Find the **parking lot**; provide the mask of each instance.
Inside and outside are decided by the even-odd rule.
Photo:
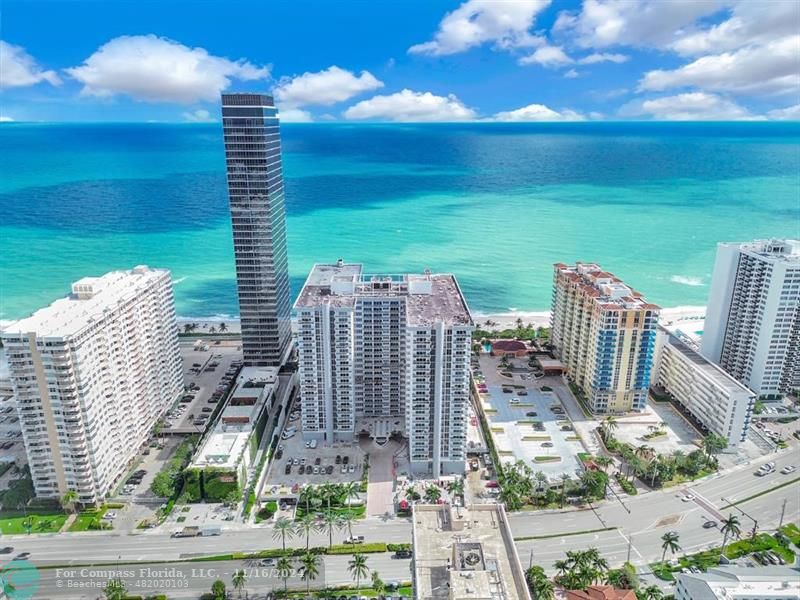
[[[211,342],[210,341],[181,341],[181,353],[183,358],[185,383],[190,389],[178,403],[167,412],[166,425],[171,432],[184,433],[202,433],[211,425],[210,418],[218,402],[222,401],[229,382],[233,381],[233,371],[230,367],[241,365],[241,349],[238,341]]]
[[[506,464],[522,460],[535,471],[542,471],[551,481],[555,481],[563,472],[575,477],[583,471],[578,455],[585,450],[566,412],[554,392],[541,389],[555,386],[553,378],[532,379],[522,368],[527,361],[520,359],[512,361],[517,367],[511,378],[500,375],[498,371],[499,359],[483,353],[479,360],[480,370],[485,378],[487,393],[481,394],[483,408],[500,460]]]

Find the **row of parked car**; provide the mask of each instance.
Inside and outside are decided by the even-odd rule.
[[[776,466],[774,462],[770,462],[761,466],[755,473],[758,476],[762,477],[768,475],[776,471]],[[784,467],[779,471],[783,474],[790,474],[796,471],[796,467],[793,465],[788,465]]]

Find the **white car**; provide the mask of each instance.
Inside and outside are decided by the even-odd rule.
[[[509,400],[510,404],[518,404],[520,403],[520,399],[517,397],[513,397]]]
[[[689,502],[694,500],[695,496],[692,493],[688,493],[680,498],[684,502]]]
[[[793,473],[796,469],[796,467],[792,465],[789,465],[780,470],[782,474],[788,474]]]

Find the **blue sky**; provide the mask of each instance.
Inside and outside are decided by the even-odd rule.
[[[8,121],[202,121],[218,119],[217,96],[224,89],[273,90],[285,121],[431,121],[488,120],[517,121],[631,119],[681,120],[800,119],[800,3],[790,0],[624,0],[310,1],[77,1],[2,0],[0,20],[0,119]]]

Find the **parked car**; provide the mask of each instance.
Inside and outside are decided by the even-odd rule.
[[[520,390],[519,392],[518,390],[518,395],[523,396],[527,396],[528,394],[527,390]]]
[[[796,467],[792,465],[788,465],[779,471],[783,474],[788,474],[793,473],[796,469]]]
[[[402,559],[405,558],[411,558],[412,554],[411,550],[406,550],[400,549],[402,550],[397,550],[394,555],[394,558]]]
[[[342,459],[341,455],[336,455],[335,459],[335,463],[336,465],[341,464],[342,460]]]
[[[285,467],[285,474],[287,475],[291,474],[292,466],[290,463],[287,463]]]
[[[519,398],[515,396],[516,397],[512,397],[509,401],[510,404],[518,404],[520,403],[520,399]]]
[[[331,475],[332,474],[334,469],[333,465],[328,465],[326,468],[326,473],[327,475]]]
[[[527,417],[535,417],[537,416],[537,412],[533,411],[529,411],[525,413]]]
[[[352,474],[355,470],[355,465],[351,464],[350,464],[348,468],[348,472]]]
[[[12,551],[13,553],[14,548],[10,546],[5,546],[7,547],[0,548],[0,554],[10,554]]]
[[[353,536],[345,539],[343,543],[346,544],[359,544],[363,543],[365,539],[363,535],[359,535],[357,536]]]
[[[551,442],[544,442],[540,445],[542,445],[542,447],[549,448],[553,447],[553,443]]]
[[[321,464],[321,458],[319,457],[317,457],[314,462],[314,464],[318,466],[319,465]]]
[[[342,461],[343,464],[346,465],[349,463],[349,456],[343,456]]]

